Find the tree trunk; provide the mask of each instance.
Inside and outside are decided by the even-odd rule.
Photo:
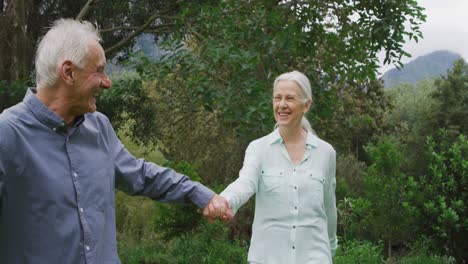
[[[392,262],[392,243],[390,238],[388,241],[388,261],[387,263],[391,264]]]
[[[30,57],[28,55],[30,52],[29,46],[30,42],[26,32],[26,20],[25,16],[26,12],[25,1],[23,0],[6,1],[5,11],[0,21],[0,26],[2,29],[0,35],[0,48],[1,52],[0,57],[0,79],[5,81],[9,84],[18,80],[23,79],[28,75],[30,61]]]

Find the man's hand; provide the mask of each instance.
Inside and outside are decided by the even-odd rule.
[[[227,201],[224,197],[215,194],[203,210],[203,214],[209,223],[212,223],[216,218],[220,219],[224,222],[228,222],[233,218],[233,214],[231,209]]]

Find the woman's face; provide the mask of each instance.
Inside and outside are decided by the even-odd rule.
[[[308,111],[311,105],[311,101],[304,102],[304,100],[301,96],[301,90],[297,83],[293,81],[287,80],[278,81],[274,90],[273,99],[273,106],[274,116],[277,123],[279,127],[286,127],[290,128],[295,127],[301,127],[301,119],[304,113]]]

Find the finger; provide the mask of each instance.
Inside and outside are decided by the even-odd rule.
[[[206,210],[207,212],[206,216],[211,218],[215,217],[215,211],[212,203],[211,203],[207,206]]]
[[[230,208],[224,216],[223,214],[223,222],[227,223],[227,222],[231,221],[233,217],[233,213],[231,209]]]

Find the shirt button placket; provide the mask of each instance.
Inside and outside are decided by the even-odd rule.
[[[293,191],[292,195],[293,199],[293,215],[291,225],[291,233],[290,237],[291,239],[292,259],[295,259],[295,246],[297,238],[297,226],[299,214],[299,200],[300,202],[298,187],[300,183],[300,178],[297,173],[297,169],[298,168],[294,167],[292,173],[293,171],[292,183]]]

